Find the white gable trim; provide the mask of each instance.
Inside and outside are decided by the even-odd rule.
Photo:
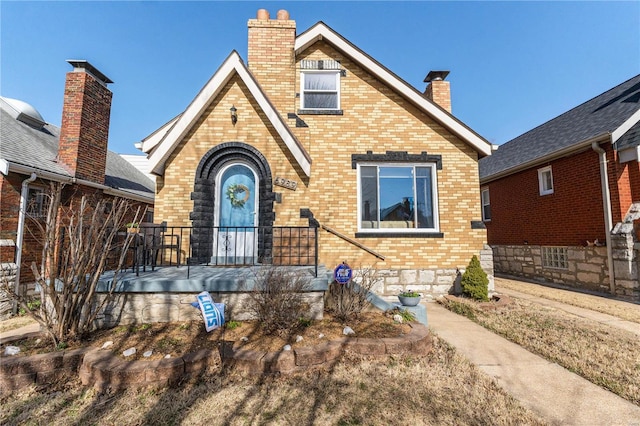
[[[166,134],[170,129],[177,121],[181,117],[178,115],[161,127],[145,138],[140,142],[140,150],[148,154],[152,151],[152,149],[158,145],[162,141]]]
[[[640,119],[640,108],[620,126],[612,132],[612,143],[614,143],[623,135],[635,125]]]
[[[159,175],[163,174],[166,161],[182,139],[234,74],[237,73],[249,90],[294,157],[305,174],[310,177],[311,169],[311,158],[304,148],[290,130],[251,75],[245,66],[237,52],[233,51],[173,125],[159,143],[149,158],[151,172]],[[170,121],[163,127],[170,125]]]
[[[427,99],[414,88],[374,60],[323,23],[319,23],[297,37],[294,46],[296,54],[300,53],[318,40],[325,40],[333,45],[346,54],[364,68],[380,79],[409,100],[474,148],[478,152],[486,156],[491,155],[492,149],[491,144],[448,113]]]

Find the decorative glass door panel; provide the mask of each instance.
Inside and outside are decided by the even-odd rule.
[[[211,262],[216,264],[241,265],[255,263],[257,235],[256,231],[257,209],[257,199],[256,195],[257,183],[256,175],[250,168],[243,164],[234,164],[222,170],[218,182],[217,203],[216,228],[214,234],[213,248],[214,258]]]

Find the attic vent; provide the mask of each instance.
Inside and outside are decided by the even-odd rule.
[[[341,66],[340,62],[335,60],[301,60],[301,66],[300,64],[301,69],[316,70],[340,70]]]

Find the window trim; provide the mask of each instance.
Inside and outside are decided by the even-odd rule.
[[[485,222],[490,222],[491,220],[491,211],[490,192],[489,188],[485,188],[481,190],[481,209],[482,221]],[[488,207],[489,211],[489,216],[487,219],[485,212],[485,207]],[[484,194],[486,193],[487,195],[487,201],[485,204]]]
[[[27,202],[25,208],[27,216],[33,219],[42,219],[47,217],[47,202],[46,198],[47,196],[45,187],[37,185],[28,185],[28,191]],[[37,206],[37,212],[33,212],[31,209],[32,206]],[[34,205],[32,202],[33,199],[32,194],[34,195],[36,200]]]
[[[356,165],[356,175],[357,207],[356,211],[357,217],[357,237],[390,237],[419,236],[442,238],[443,236],[440,230],[439,215],[439,203],[437,174],[438,166],[435,162],[413,162],[405,163],[404,162],[358,162]],[[432,203],[434,228],[362,228],[362,209],[361,166],[392,167],[411,167],[415,170],[416,167],[422,167],[429,168],[432,185]]]
[[[553,174],[551,165],[538,169],[538,174],[539,192],[540,196],[549,195],[554,193]],[[548,172],[550,176],[550,181],[551,185],[550,188],[545,188],[545,180],[544,175]]]
[[[300,103],[299,114],[342,114],[341,105],[341,89],[340,84],[341,70],[337,69],[322,70],[320,69],[304,69],[300,71]],[[305,74],[334,74],[336,86],[335,93],[337,97],[337,104],[335,108],[315,108],[317,107],[310,108],[305,105]],[[325,90],[321,92],[329,92],[333,93],[333,91]]]

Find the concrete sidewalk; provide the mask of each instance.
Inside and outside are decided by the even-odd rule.
[[[585,318],[630,332],[640,336],[640,324],[618,318],[614,316],[591,310],[535,296],[515,290],[502,288],[497,289],[499,294],[503,294],[525,300],[532,301],[539,304],[562,310],[580,317]],[[638,310],[638,318],[640,318],[640,305],[624,302],[619,303],[627,303],[627,308]],[[599,296],[590,296],[594,298]]]
[[[436,334],[453,346],[483,372],[496,379],[499,385],[528,408],[551,424],[564,425],[617,425],[640,426],[640,407],[637,406],[557,365],[529,352],[525,349],[489,331],[464,317],[451,312],[435,302],[431,302],[427,305],[428,325]]]

